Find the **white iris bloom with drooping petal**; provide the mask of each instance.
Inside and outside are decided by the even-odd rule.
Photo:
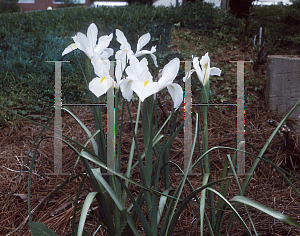
[[[87,35],[82,34],[84,33],[78,32],[76,36],[72,37],[74,41],[74,43],[70,45],[63,51],[62,56],[66,55],[67,54],[76,49],[80,49],[81,50],[91,59],[92,59],[94,53],[103,54],[106,58],[110,57],[113,53],[113,49],[107,48],[109,46],[111,39],[112,41],[113,34],[103,36],[98,39],[98,44],[95,43],[97,43],[97,39],[98,31],[97,26],[93,23],[88,27],[87,34]]]
[[[149,73],[148,63],[146,58],[143,58],[140,62],[136,57],[132,56],[128,59],[130,60],[130,64],[131,65],[126,68],[126,73],[128,77],[124,80],[122,82],[120,85],[123,97],[129,101],[130,101],[134,90],[135,94],[136,93],[142,102],[148,97],[158,92],[159,90],[159,86],[158,82],[153,82],[153,78],[150,72]]]
[[[114,84],[114,81],[109,74],[110,65],[110,61],[108,60],[103,60],[100,55],[96,53],[93,57],[91,61],[93,65],[95,74],[98,76],[93,79],[89,84],[89,89],[98,97],[99,97],[105,93],[106,93],[109,88]]]
[[[152,46],[151,50],[141,50],[150,40],[151,38],[150,33],[149,33],[142,35],[139,39],[137,45],[137,49],[135,55],[135,57],[138,57],[144,55],[149,54],[153,60],[156,67],[158,67],[157,62],[156,56],[152,53],[155,53],[156,51],[156,46]]]
[[[180,65],[180,60],[177,58],[172,59],[167,65],[166,64],[162,71],[162,75],[158,82],[159,84],[159,90],[163,90],[166,86],[173,100],[174,104],[174,108],[178,108],[180,105],[183,99],[183,91],[180,85],[173,83],[174,80],[178,73]]]
[[[208,55],[208,53],[206,53],[204,57],[203,55],[200,61],[201,69],[199,65],[198,57],[193,58],[193,66],[196,72],[199,79],[203,85],[204,86],[209,80],[209,76],[211,75],[215,75],[220,76],[221,74],[221,70],[218,68],[214,67],[210,68],[210,59]]]
[[[156,57],[153,53],[156,52],[156,48],[157,47],[153,46],[150,51],[146,50],[141,50],[150,40],[150,34],[148,33],[141,36],[138,41],[137,46],[137,50],[135,54],[133,52],[130,45],[127,40],[123,32],[118,29],[116,29],[116,31],[117,41],[121,44],[120,49],[120,50],[116,52],[115,58],[118,62],[119,59],[122,63],[121,67],[123,72],[129,59],[132,55],[136,57],[142,56],[143,55],[150,54],[154,62],[155,66],[157,66],[157,62]]]

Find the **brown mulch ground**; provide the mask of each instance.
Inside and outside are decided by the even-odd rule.
[[[0,129],[0,179],[1,183],[0,194],[1,198],[0,203],[1,212],[0,217],[0,235],[5,235],[17,228],[24,221],[24,226],[12,235],[30,235],[28,224],[28,205],[27,201],[28,187],[28,172],[32,158],[31,154],[23,169],[21,176],[17,181],[18,172],[41,128],[27,121],[19,120]],[[62,191],[54,194],[50,200],[42,201],[45,197],[68,177],[63,175],[47,175],[53,171],[53,132],[46,130],[42,136],[46,138],[40,144],[34,166],[31,191],[31,209],[40,206],[33,216],[33,220],[43,223],[60,235],[71,235],[70,231],[74,206],[67,197],[75,198],[82,176],[75,179],[64,187]],[[246,191],[245,196],[250,198],[289,216],[298,221],[300,216],[300,199],[277,172],[268,163],[260,162],[254,174]],[[256,93],[257,99],[250,104],[246,103],[245,111],[245,140],[260,150],[263,146],[275,128],[266,122],[269,118],[280,121],[281,117],[269,111],[265,105],[263,91]],[[218,108],[210,107],[208,116],[209,124],[209,147],[220,146],[236,147],[236,107],[220,106]],[[278,134],[270,145],[266,153],[266,157],[279,166],[293,172],[296,177],[300,177],[299,169],[292,170],[288,157],[299,158],[299,133],[291,136],[294,143],[292,151],[286,148],[284,136]],[[300,235],[300,230],[276,220],[253,208],[249,207],[250,213],[259,235]],[[174,235],[200,235],[200,229],[199,207],[190,204],[180,217]],[[87,138],[84,132],[69,114],[64,113],[62,118],[63,124],[63,134],[67,135],[80,143],[84,143]],[[248,58],[250,52],[242,52],[238,46],[233,51],[229,44],[219,53],[212,54],[211,58],[221,69],[230,58],[241,59]],[[211,166],[213,179],[218,179],[222,171],[225,155],[233,153],[225,150],[216,150],[210,154]],[[171,159],[183,167],[183,131],[177,137],[171,150]],[[63,172],[71,174],[77,155],[65,144],[63,150]],[[129,122],[124,122],[124,131],[122,145],[122,161],[125,166],[132,139]],[[90,107],[71,107],[71,109],[88,127],[92,131],[94,126]],[[165,113],[171,111],[173,103],[159,96],[164,106],[158,109],[160,122]],[[170,166],[170,183],[174,189],[180,178],[175,168]],[[230,235],[247,235],[239,222],[235,221],[233,229]],[[87,180],[79,200],[82,204],[87,194],[94,190]],[[238,194],[237,184],[232,180],[228,196],[228,200]],[[190,179],[195,188],[201,186],[202,177],[194,174]],[[256,73],[264,86],[265,70],[265,65],[262,65]],[[94,230],[99,226],[94,220],[88,219],[86,225],[87,230]],[[250,228],[251,226],[244,207],[240,205],[239,212]],[[254,157],[246,155],[246,171],[249,170],[254,161]],[[84,173],[83,166],[79,163],[72,174]],[[131,104],[131,114],[135,118],[137,108],[136,104]],[[185,186],[183,196],[188,196],[189,190]],[[300,184],[292,180],[298,190],[300,188]],[[229,235],[224,227],[221,235]],[[246,151],[256,153],[251,148],[246,147]],[[195,150],[194,159],[200,156]],[[180,114],[183,114],[183,105],[180,109]],[[98,235],[105,235],[100,229]],[[230,214],[224,217],[225,223]],[[251,68],[246,66],[246,70],[251,71]],[[178,119],[183,122],[183,115]],[[199,173],[199,169],[195,169],[195,173]],[[237,73],[233,68],[231,73]],[[74,220],[78,222],[79,216]],[[16,182],[16,188],[12,188]],[[241,175],[240,180],[245,178]],[[215,186],[217,190],[220,186]],[[246,87],[246,95],[248,91]]]

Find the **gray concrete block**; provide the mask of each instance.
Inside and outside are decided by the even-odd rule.
[[[300,56],[284,55],[273,55],[268,57],[267,73],[266,82],[266,101],[268,106],[270,110],[276,112],[281,115],[286,115],[289,110],[293,107],[300,98]],[[300,131],[300,106],[298,106],[290,116],[289,118],[298,123],[295,127],[298,132]]]

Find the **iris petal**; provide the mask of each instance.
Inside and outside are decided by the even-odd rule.
[[[174,103],[174,108],[178,108],[182,102],[183,98],[183,91],[180,85],[173,83],[168,86],[167,87],[168,91],[171,96]]]
[[[93,23],[88,27],[87,33],[87,37],[89,41],[89,46],[93,49],[96,45],[97,38],[98,32],[97,26]]]
[[[137,52],[139,52],[150,40],[150,33],[149,33],[142,35],[139,39],[137,45]]]
[[[140,81],[136,80],[134,81],[132,81],[131,88],[134,92],[138,95],[142,102],[148,97],[158,92],[159,90],[159,86],[158,82],[148,82],[145,87],[145,82]]]
[[[106,93],[109,88],[113,85],[114,81],[111,77],[105,77],[99,78],[101,77],[95,77],[89,84],[89,90],[93,92],[95,96],[99,97],[105,93]]]

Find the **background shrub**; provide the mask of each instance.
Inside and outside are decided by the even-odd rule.
[[[3,0],[5,1],[0,1],[0,14],[6,13],[10,13],[19,12],[20,10],[20,8],[18,4],[17,5],[18,0]]]

